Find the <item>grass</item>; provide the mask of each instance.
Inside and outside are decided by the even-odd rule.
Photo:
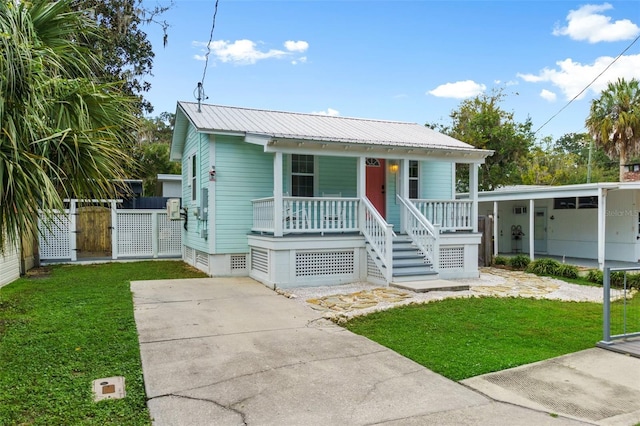
[[[172,278],[199,277],[204,275],[181,262],[169,261],[118,263],[84,266],[52,266],[50,276],[39,278],[22,278],[0,290],[0,424],[49,425],[53,424],[146,425],[151,424],[146,403],[139,349],[129,282],[133,280]],[[90,384],[93,380],[112,376],[125,376],[127,397],[123,399],[94,402]]]
[[[460,380],[470,377],[538,361],[593,347],[602,337],[602,305],[597,303],[552,301],[520,298],[485,298],[452,299],[421,305],[407,306],[352,319],[344,326],[354,332],[365,336],[453,380]],[[640,298],[633,299],[636,309],[640,308]]]

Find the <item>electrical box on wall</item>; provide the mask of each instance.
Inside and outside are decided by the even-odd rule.
[[[199,220],[206,221],[208,218],[208,189],[206,188],[201,188],[199,214]]]
[[[179,220],[181,219],[180,212],[180,199],[178,198],[172,198],[168,199],[166,204],[167,214],[169,220]]]

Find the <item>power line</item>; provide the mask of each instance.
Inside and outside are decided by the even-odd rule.
[[[219,0],[216,0],[213,14],[212,23],[209,40],[207,44],[207,51],[205,55],[205,62],[202,77],[200,83],[199,81],[196,88],[194,91],[194,95],[198,102],[198,112],[200,112],[200,105],[201,101],[209,98],[205,95],[204,88],[204,83],[208,67],[208,62],[211,51],[211,45],[215,28],[216,20],[218,9]]]
[[[625,49],[604,68],[593,80],[576,95],[566,104],[557,112],[552,116],[533,133],[536,134],[545,126],[557,116],[572,103],[581,95],[601,77],[618,59],[622,56],[640,39],[640,35],[638,35]]]
[[[207,44],[207,52],[205,55],[205,64],[201,81],[203,85],[205,79],[208,66],[208,62],[209,56],[211,52],[211,48],[210,46],[212,42],[216,21],[219,0],[216,0],[215,4],[211,30],[209,40]]]

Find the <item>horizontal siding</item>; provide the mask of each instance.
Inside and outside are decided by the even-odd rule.
[[[261,146],[245,143],[242,138],[227,136],[217,136],[215,148],[216,164],[216,196],[215,204],[216,226],[215,243],[216,253],[248,253],[247,234],[251,230],[253,223],[253,207],[250,200],[254,199],[273,196],[273,154],[265,154]]]
[[[318,196],[322,196],[323,193],[332,194],[340,193],[344,197],[355,197],[357,194],[357,158],[327,157],[321,157],[318,159],[319,165],[319,170],[317,174],[319,180],[318,191]]]
[[[453,188],[453,163],[447,162],[422,162],[420,166],[420,198],[431,199],[454,199]]]
[[[199,159],[197,161],[199,169],[197,188],[208,187],[209,149],[209,139],[208,135],[197,133],[194,127],[190,124],[188,129],[182,161],[182,176],[183,206],[188,209],[188,220],[187,231],[183,231],[183,244],[204,252],[208,252],[208,244],[206,239],[201,236],[201,230],[207,225],[204,221],[199,221],[193,213],[195,208],[199,205],[198,200],[192,200],[192,193],[190,184],[191,180],[189,163],[191,159],[191,155],[195,153]],[[200,189],[196,195],[200,197]]]
[[[0,255],[0,287],[8,284],[19,278],[20,274],[20,269],[19,252],[16,247],[12,249],[7,249],[4,254],[5,255]]]

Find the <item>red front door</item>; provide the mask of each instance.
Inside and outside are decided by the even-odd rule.
[[[367,159],[366,176],[366,196],[371,202],[384,219],[386,212],[385,177],[385,159]]]

